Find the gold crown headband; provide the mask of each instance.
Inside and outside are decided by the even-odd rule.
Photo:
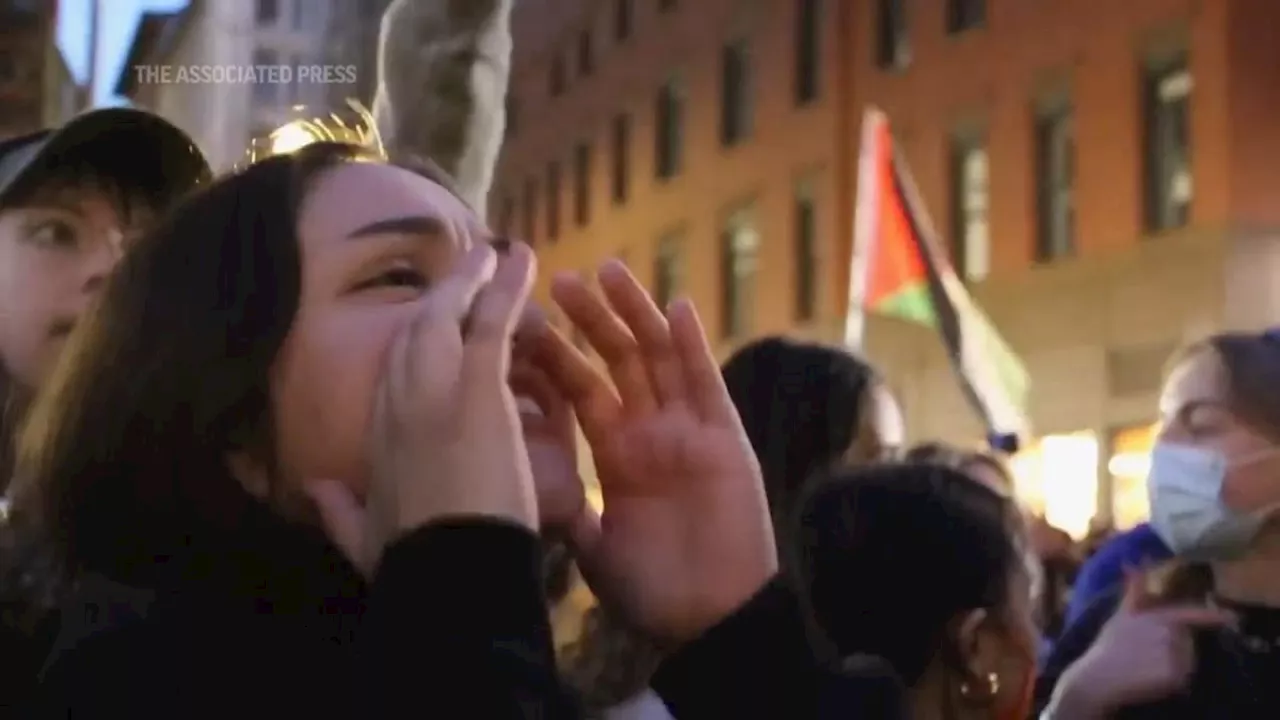
[[[348,99],[346,103],[348,111],[345,116],[333,111],[326,116],[295,119],[278,127],[263,137],[253,138],[239,167],[244,167],[271,157],[294,153],[309,145],[321,142],[336,142],[354,145],[367,149],[384,159],[388,157],[371,112],[358,100]],[[292,111],[299,113],[305,111],[304,106],[295,106]]]

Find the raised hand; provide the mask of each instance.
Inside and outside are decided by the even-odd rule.
[[[528,296],[534,271],[534,257],[526,245],[514,244],[501,256],[487,245],[475,247],[459,262],[455,270],[422,298],[420,311],[395,340],[388,354],[370,427],[372,479],[363,508],[341,482],[312,482],[309,487],[328,533],[359,568],[370,574],[386,546],[400,535],[440,518],[475,516],[499,518],[537,530],[538,514],[530,467],[515,400],[508,382],[513,334]]]
[[[596,594],[624,612],[635,625],[670,643],[690,640],[741,606],[777,571],[777,556],[760,471],[693,306],[685,301],[676,302],[665,316],[622,264],[608,263],[597,276],[605,299],[596,296],[577,276],[558,277],[553,284],[552,297],[608,366],[609,382],[564,338],[548,327],[538,346],[539,362],[572,403],[594,457],[605,506],[602,516],[585,507],[570,533],[584,574]]]
[[[1054,694],[1063,709],[1060,715],[1087,720],[1107,717],[1121,707],[1160,700],[1184,689],[1194,670],[1196,661],[1192,633],[1195,629],[1222,627],[1232,623],[1232,614],[1217,608],[1184,605],[1159,607],[1147,588],[1146,577],[1135,572],[1126,579],[1125,594],[1119,611],[1108,621],[1090,649],[1065,672]]]

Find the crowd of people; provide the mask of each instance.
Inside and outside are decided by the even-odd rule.
[[[316,143],[214,178],[190,139],[160,118],[133,109],[90,112],[62,128],[0,143],[0,352],[5,372],[8,508],[3,528],[3,704],[12,717],[389,716],[623,718],[1275,718],[1280,596],[1270,554],[1279,541],[1280,334],[1215,335],[1172,359],[1151,475],[1152,523],[1104,544],[1074,582],[1073,543],[1019,507],[1000,456],[933,443],[907,448],[903,414],[873,366],[845,349],[776,338],[757,339],[718,366],[694,307],[684,300],[660,309],[623,264],[602,265],[593,286],[573,274],[554,278],[551,298],[600,360],[592,361],[528,299],[537,261],[526,244],[493,236],[440,167],[334,142]],[[548,617],[580,576],[598,600],[577,643],[557,654]],[[587,503],[576,465],[575,423],[581,427],[598,473],[604,510]]]
[[[610,261],[592,278],[555,276],[550,299],[583,342],[570,342],[529,296],[538,265],[528,245],[490,233],[481,210],[501,130],[501,92],[477,99],[440,91],[444,77],[502,90],[510,47],[501,41],[509,0],[488,0],[463,13],[474,52],[428,53],[379,90],[388,147],[325,140],[215,176],[190,137],[161,118],[138,110],[94,110],[58,128],[0,142],[0,476],[8,479],[0,542],[0,716],[21,718],[384,717],[676,719],[735,718],[934,720],[1264,720],[1280,716],[1280,425],[1280,332],[1213,335],[1172,357],[1160,401],[1161,428],[1150,472],[1151,521],[1085,551],[1020,505],[1001,455],[934,443],[909,447],[903,413],[873,365],[844,348],[772,337],[752,341],[720,365],[688,300],[660,308],[624,265]],[[596,600],[573,644],[555,648],[550,617],[583,582]],[[441,4],[396,0],[402,51],[421,41],[414,28],[440,28]],[[604,507],[588,503],[577,464],[579,429],[593,460]],[[428,103],[402,101],[425,87]]]

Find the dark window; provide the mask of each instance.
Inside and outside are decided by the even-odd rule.
[[[877,65],[883,69],[904,69],[909,65],[911,56],[909,36],[909,24],[904,0],[878,0],[877,4],[875,52]]]
[[[724,338],[735,338],[749,335],[751,331],[751,315],[754,309],[755,290],[759,244],[759,239],[751,209],[745,208],[732,214],[721,231],[722,279],[721,327]]]
[[[801,187],[796,192],[793,203],[793,244],[795,269],[795,296],[794,315],[797,321],[804,322],[815,319],[817,308],[818,272],[817,222],[816,206],[811,188]]]
[[[549,71],[549,94],[553,97],[561,95],[565,90],[567,82],[567,73],[565,59],[561,54],[557,53],[553,59]]]
[[[797,105],[802,106],[813,102],[818,99],[822,80],[822,49],[821,45],[822,7],[822,0],[799,0],[795,31],[795,55],[794,98]]]
[[[990,258],[989,215],[990,206],[989,159],[985,140],[975,133],[962,133],[953,137],[951,152],[951,188],[952,192],[951,259],[958,275],[967,280],[981,280],[988,274]]]
[[[594,59],[594,47],[593,36],[590,29],[584,29],[579,32],[577,47],[577,57],[578,71],[581,76],[587,76],[593,73],[595,64]]]
[[[626,41],[631,36],[633,28],[633,16],[634,8],[631,0],[614,0],[614,39],[619,42]]]
[[[1189,224],[1194,191],[1191,161],[1190,130],[1190,106],[1193,80],[1185,57],[1175,61],[1147,69],[1144,79],[1144,106],[1146,225],[1148,231],[1155,232],[1182,227]]]
[[[654,263],[653,298],[659,308],[665,309],[677,296],[682,291],[683,281],[683,233],[674,230],[660,238],[655,252]]]
[[[277,23],[279,19],[280,11],[278,0],[257,0],[256,11],[256,20],[259,25],[273,24]]]
[[[1043,262],[1071,256],[1074,252],[1075,232],[1074,183],[1075,144],[1073,115],[1069,107],[1060,106],[1038,114],[1036,131],[1037,189],[1038,228],[1035,258]]]
[[[727,147],[736,145],[750,134],[752,122],[751,72],[748,43],[744,40],[737,40],[725,46],[722,51],[721,114],[721,144]]]
[[[583,142],[575,148],[574,157],[574,209],[575,223],[580,227],[590,223],[590,200],[592,161],[591,146]]]
[[[657,178],[664,180],[672,178],[679,174],[681,168],[683,145],[682,129],[683,111],[683,92],[678,80],[674,79],[664,84],[658,94],[655,111],[655,174]]]
[[[523,240],[531,245],[535,244],[536,240],[538,193],[538,184],[535,178],[528,178],[525,183],[523,193],[523,213],[522,226]]]
[[[955,34],[983,26],[986,21],[986,0],[947,0],[946,27],[948,33]]]
[[[629,164],[630,142],[630,117],[623,114],[615,117],[612,124],[611,141],[611,196],[615,204],[625,203],[628,197],[630,170]]]
[[[559,162],[553,162],[548,165],[546,184],[546,224],[548,242],[554,242],[559,238],[560,222],[561,173]]]

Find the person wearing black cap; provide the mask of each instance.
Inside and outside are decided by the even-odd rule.
[[[160,117],[132,109],[104,109],[80,115],[58,129],[48,129],[0,142],[0,357],[5,383],[8,422],[52,365],[64,341],[130,239],[160,210],[210,175],[209,166],[188,135]],[[7,482],[7,462],[0,475]]]
[[[158,116],[131,109],[103,109],[84,113],[62,126],[0,141],[0,404],[0,491],[13,475],[12,436],[27,404],[57,359],[69,335],[134,236],[184,194],[212,177],[206,160],[187,134]],[[8,576],[0,583],[0,667],[5,667],[4,699],[0,701],[0,716],[20,699],[25,681],[33,679],[61,625],[56,616],[30,616],[24,601],[28,588]],[[125,588],[107,591],[108,597],[130,596]],[[5,540],[5,572],[13,563]]]

